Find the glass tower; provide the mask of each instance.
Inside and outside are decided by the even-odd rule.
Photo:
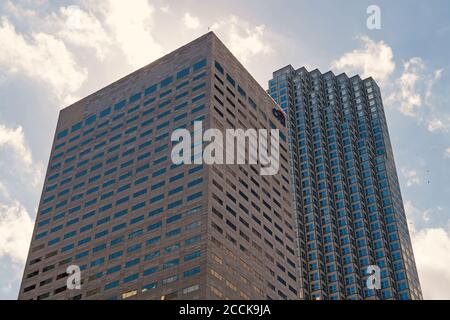
[[[421,292],[389,136],[380,90],[373,78],[362,79],[357,75],[350,78],[345,74],[335,75],[331,72],[322,74],[318,69],[310,72],[303,67],[297,70],[289,65],[273,73],[273,79],[269,81],[269,93],[286,113],[290,139],[291,170],[294,205],[297,211],[300,260],[301,286],[306,298],[313,299],[422,299]],[[378,288],[369,289],[367,282],[369,275],[369,266],[379,266],[381,283]]]

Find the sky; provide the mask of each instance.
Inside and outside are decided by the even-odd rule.
[[[101,0],[1,0],[0,8],[0,299],[16,299],[19,288],[41,192],[59,110],[202,35],[210,30],[215,32],[265,89],[274,70],[290,64],[295,68],[317,69],[375,78],[381,88],[418,270],[425,299],[450,299],[450,106],[450,2],[443,0],[418,1],[412,0],[383,1],[379,0],[288,0],[272,1],[250,0],[209,1],[205,0]],[[367,7],[377,5],[380,10],[380,29],[369,29]]]

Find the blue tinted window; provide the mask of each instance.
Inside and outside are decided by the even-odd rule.
[[[107,274],[111,274],[117,272],[121,270],[121,266],[119,265],[117,266],[112,267],[108,269],[107,270]]]
[[[194,268],[189,270],[184,272],[184,274],[183,272],[184,277],[189,277],[194,275],[200,272],[200,267],[196,267]]]
[[[67,128],[66,130],[64,130],[58,133],[57,135],[57,139],[61,139],[66,136],[67,136],[68,132]]]
[[[111,112],[111,108],[109,108],[111,107],[107,108],[101,111],[100,113],[100,117],[104,117],[110,114]]]
[[[161,88],[166,86],[173,82],[173,76],[169,76],[169,77],[163,80],[163,82],[162,80],[160,84]]]
[[[145,90],[145,95],[148,95],[154,93],[157,89],[157,85],[153,85],[149,87]]]
[[[76,131],[82,128],[82,122],[78,123],[72,126],[71,131],[72,132]]]
[[[180,79],[188,75],[190,71],[190,68],[187,68],[177,73],[177,79]]]
[[[138,93],[134,94],[134,95],[130,97],[129,102],[129,103],[133,103],[141,99],[141,93]]]
[[[192,101],[192,103],[195,103],[200,100],[206,96],[205,94],[202,94],[198,96],[193,98]]]
[[[97,116],[96,115],[92,115],[85,120],[85,125],[89,125],[93,124],[96,120]]]
[[[118,286],[119,285],[119,281],[115,281],[110,283],[106,285],[105,286],[105,290],[108,290]]]
[[[116,110],[120,110],[124,108],[126,104],[126,101],[124,100],[120,102],[116,104],[115,103],[114,109]]]
[[[163,208],[160,208],[153,210],[149,212],[149,217],[151,217],[161,214],[163,212]]]
[[[203,60],[202,60],[194,64],[193,69],[195,71],[196,71],[206,66],[207,62],[207,60],[205,59]]]

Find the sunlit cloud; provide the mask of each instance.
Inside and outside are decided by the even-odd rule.
[[[363,78],[372,77],[380,84],[386,83],[390,76],[395,71],[395,65],[393,52],[392,48],[383,41],[376,42],[367,36],[358,37],[362,45],[362,48],[355,49],[345,54],[341,57],[331,63],[331,68],[339,72],[346,72],[350,77],[354,74],[360,74]]]
[[[188,12],[184,15],[183,19],[184,25],[189,29],[198,29],[200,26],[200,21],[198,17],[193,16]]]

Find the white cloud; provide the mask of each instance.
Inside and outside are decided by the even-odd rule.
[[[184,16],[183,19],[184,25],[189,29],[198,29],[200,26],[200,22],[199,18],[196,17],[191,15],[188,11]]]
[[[445,157],[450,159],[450,148],[447,148],[445,151]]]
[[[409,187],[422,184],[421,183],[421,180],[416,170],[408,169],[407,167],[403,167],[402,166],[401,171],[403,175],[406,179],[407,185]]]
[[[245,64],[250,59],[260,54],[265,55],[274,51],[269,44],[270,43],[266,36],[265,27],[264,25],[252,26],[247,22],[235,16],[232,16],[224,20],[217,22],[212,25],[211,29],[217,33],[228,47],[233,54]]]
[[[425,62],[419,57],[414,57],[403,63],[403,71],[399,78],[395,80],[394,86],[390,88],[391,94],[388,95],[387,103],[397,107],[401,113],[407,116],[413,117],[423,122],[427,125],[427,129],[431,132],[442,131],[447,131],[450,127],[450,117],[446,114],[436,111],[433,102],[433,86],[438,82],[442,75],[443,69],[431,71]]]
[[[442,77],[443,69],[430,70],[429,66],[419,57],[413,57],[403,63],[401,73],[398,77],[394,78],[393,75],[396,67],[392,48],[383,41],[376,42],[367,36],[361,36],[362,47],[346,53],[331,64],[331,68],[340,72],[344,72],[350,75],[357,74],[364,78],[372,76],[380,86],[385,97],[384,102],[385,106],[394,108],[398,110],[403,114],[410,117],[416,118],[419,124],[425,125],[429,132],[448,132],[450,129],[450,114],[438,110],[433,92],[434,86]]]
[[[10,194],[9,191],[4,184],[0,181],[0,202],[2,198],[10,198]]]
[[[38,81],[42,81],[51,87],[57,97],[63,99],[69,94],[78,90],[87,77],[87,70],[79,68],[72,55],[67,49],[64,43],[53,36],[45,33],[32,33],[30,38],[16,32],[15,28],[6,17],[2,17],[0,21],[0,41],[2,45],[0,52],[0,68],[11,74],[18,73],[22,73],[28,77]]]
[[[403,64],[403,72],[401,76],[396,81],[398,88],[391,98],[392,99],[399,103],[399,111],[408,116],[417,117],[417,109],[422,105],[423,99],[421,94],[416,87],[418,82],[421,80],[421,74],[425,68],[423,60],[417,57],[413,57],[408,61]]]
[[[10,147],[24,163],[24,165],[28,166],[32,164],[32,157],[30,149],[26,146],[23,130],[20,126],[15,129],[11,129],[5,126],[0,124],[0,147]]]
[[[431,228],[419,231],[412,234],[412,240],[415,257],[423,293],[425,299],[450,299],[450,232],[441,228]]]
[[[13,262],[22,264],[25,262],[33,228],[33,222],[26,210],[20,203],[16,202],[11,205],[0,204],[0,256],[9,256]]]
[[[447,130],[447,125],[443,123],[441,119],[434,118],[429,120],[427,128],[430,132],[442,131],[446,132]]]
[[[160,10],[164,13],[168,13],[170,11],[170,7],[167,3],[166,5],[160,7]]]
[[[437,69],[439,70],[435,70],[431,78],[429,79],[427,87],[425,96],[426,98],[430,98],[432,95],[432,91],[434,84],[438,82],[441,78],[444,71],[444,69]]]
[[[443,228],[438,228],[418,227],[421,223],[430,221],[431,208],[423,211],[415,207],[410,200],[405,200],[405,211],[409,225],[415,259],[423,294],[425,299],[450,299],[450,268],[447,267],[450,265],[450,231]],[[437,211],[442,211],[442,207],[437,207]]]
[[[33,18],[37,16],[36,12],[30,9],[24,8],[18,4],[13,3],[11,0],[5,0],[4,5],[6,11],[19,18]]]
[[[372,77],[381,85],[386,82],[395,69],[395,64],[393,58],[393,53],[392,48],[383,41],[375,42],[367,36],[361,36],[357,38],[363,43],[363,48],[353,50],[353,51],[346,53],[338,59],[332,62],[331,68],[341,72],[345,72],[350,75],[359,74],[363,77]]]
[[[18,177],[20,177],[28,183],[31,182],[31,187],[38,188],[43,181],[44,171],[43,165],[40,163],[35,164],[33,160],[31,150],[26,142],[22,127],[19,127],[12,129],[0,124],[0,150],[8,148],[10,150],[10,154],[14,157],[15,161],[13,165],[9,167],[12,170],[18,170]]]
[[[33,192],[41,189],[44,173],[44,168],[42,163],[35,163],[31,150],[26,142],[25,135],[21,126],[13,128],[0,124],[0,261],[8,261],[8,266],[6,269],[9,274],[1,272],[6,276],[0,281],[4,287],[4,280],[8,281],[2,294],[8,297],[8,289],[17,287],[17,280],[14,276],[20,277],[23,265],[26,259],[34,223],[26,209],[20,201],[15,198],[24,198],[28,193],[28,187]]]
[[[129,64],[133,67],[141,67],[157,59],[165,52],[162,46],[156,42],[152,34],[153,28],[153,16],[155,9],[147,0],[134,0],[132,5],[125,1],[119,0],[107,0],[102,2],[91,0],[85,0],[86,5],[91,11],[99,13],[103,18],[104,25],[110,33],[116,43],[124,53]]]
[[[93,48],[98,59],[103,60],[110,49],[112,42],[109,36],[98,19],[91,13],[83,10],[77,6],[73,5],[71,6],[59,8],[59,13],[52,13],[48,20],[54,30],[58,30],[54,33],[66,42],[81,47]]]

